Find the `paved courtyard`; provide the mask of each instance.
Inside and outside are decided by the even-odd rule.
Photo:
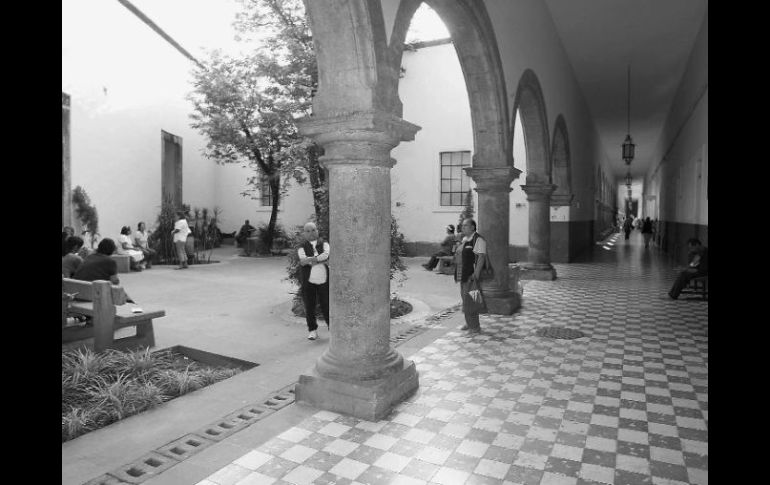
[[[673,485],[708,482],[708,302],[684,300],[672,301],[665,296],[673,275],[651,249],[645,253],[635,237],[629,242],[616,238],[615,247],[594,262],[558,266],[559,280],[527,283],[523,311],[509,317],[483,316],[483,334],[472,337],[453,329],[412,355],[420,374],[420,390],[383,421],[369,422],[321,410],[207,477],[199,485],[232,485],[328,483],[347,484],[472,484],[481,483],[540,484],[642,484]],[[587,336],[569,341],[537,337],[536,330],[549,326],[564,326],[584,332]]]
[[[655,249],[644,250],[638,232],[628,242],[615,235],[583,262],[555,265],[559,279],[550,282],[526,281],[522,310],[511,316],[481,316],[482,334],[471,336],[457,330],[463,319],[458,311],[423,335],[398,348],[417,365],[421,388],[382,421],[370,422],[294,404],[143,483],[150,485],[173,484],[230,485],[330,483],[345,484],[465,484],[488,483],[527,484],[638,484],[675,485],[708,483],[708,302],[692,299],[669,300],[666,294],[675,276],[668,263]],[[426,314],[460,301],[450,277],[428,273],[417,265],[425,258],[410,260],[410,287],[402,291],[420,299]],[[553,325],[582,331],[586,336],[570,340],[541,337],[537,331]],[[318,355],[325,345],[305,346],[302,324],[286,322],[294,349],[313,348]],[[284,382],[291,383],[302,369],[285,365]],[[122,430],[130,434],[148,424],[138,419]],[[178,435],[195,431],[192,423],[179,422]],[[229,390],[221,382],[218,400],[225,400]],[[236,340],[238,329],[229,336],[216,338]],[[303,367],[313,364],[309,353]],[[211,312],[222,311],[217,301]]]

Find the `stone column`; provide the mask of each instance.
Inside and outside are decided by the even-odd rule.
[[[509,195],[511,182],[517,178],[521,171],[513,167],[472,167],[464,169],[476,184],[475,190],[478,194],[478,232],[485,237],[488,247],[488,255],[495,274],[494,280],[482,282],[482,287],[489,311],[493,314],[510,315],[521,306],[520,295],[515,291],[511,291],[509,281],[509,216],[510,206]]]
[[[557,186],[550,184],[529,184],[520,186],[527,195],[527,199],[529,203],[529,238],[528,261],[522,265],[522,279],[552,280],[556,278],[556,272],[550,262],[550,197]]]
[[[70,138],[70,96],[62,92],[62,227],[67,226],[72,226],[72,201],[71,178]]]
[[[391,191],[390,170],[395,162],[389,153],[400,141],[413,139],[418,127],[386,112],[368,111],[321,118],[311,117],[300,123],[302,133],[315,139],[326,150],[320,161],[328,169],[330,206],[330,304],[331,336],[329,347],[309,374],[301,376],[295,392],[297,401],[328,410],[343,413],[370,420],[378,420],[418,388],[418,376],[414,363],[406,360],[390,346],[390,253]]]

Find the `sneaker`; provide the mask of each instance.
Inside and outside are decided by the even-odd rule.
[[[466,324],[467,325],[463,325],[460,329],[462,331],[464,331],[469,330],[469,326]]]
[[[308,340],[316,340],[317,338],[317,331],[313,330],[314,331],[310,331],[308,336]]]
[[[422,267],[429,271],[432,271],[432,268],[426,263],[427,264],[422,264]]]

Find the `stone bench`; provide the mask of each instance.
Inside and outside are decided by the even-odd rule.
[[[111,258],[116,261],[118,273],[130,273],[130,256],[126,254],[112,254]]]
[[[155,346],[153,323],[153,319],[165,316],[165,310],[161,310],[134,312],[130,305],[126,305],[127,296],[122,286],[112,285],[109,281],[99,280],[93,282],[62,278],[62,342],[67,343],[93,338],[94,351],[99,352],[109,348],[126,350],[141,347],[151,347]],[[67,316],[79,315],[90,317],[91,325],[67,326]],[[115,331],[127,327],[136,327],[136,335],[115,339]],[[65,294],[72,295],[72,299],[65,298]]]

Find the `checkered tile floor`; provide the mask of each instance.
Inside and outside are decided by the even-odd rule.
[[[481,316],[482,334],[471,336],[452,330],[412,356],[420,375],[420,388],[414,396],[398,406],[385,421],[369,422],[322,410],[203,480],[197,485],[318,484],[627,484],[681,485],[708,483],[708,301],[670,300],[665,296],[676,274],[655,262],[656,254],[643,253],[632,242],[617,241],[618,250],[593,263],[556,265],[559,278],[553,282],[530,281],[526,283],[522,310],[512,316]],[[573,340],[557,340],[535,336],[536,329],[546,326],[564,326],[586,332],[586,337]]]

